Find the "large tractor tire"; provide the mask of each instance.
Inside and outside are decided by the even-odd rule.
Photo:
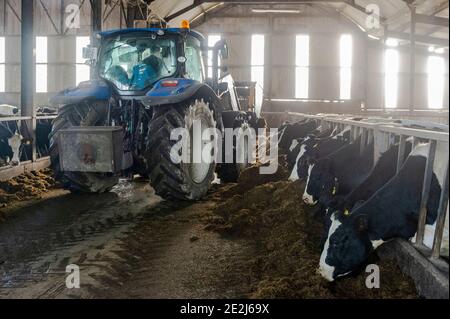
[[[226,141],[224,141],[223,146],[223,154],[224,156],[223,161],[218,167],[217,172],[218,176],[222,182],[226,183],[237,182],[242,171],[249,166],[251,157],[247,150],[248,148],[248,139],[245,137],[243,141],[235,136],[233,136],[233,163],[226,163],[225,157],[226,149],[225,150]],[[241,128],[242,132],[246,132],[251,127],[247,120],[241,117],[237,117],[233,124],[233,130]],[[240,158],[238,158],[238,154],[241,154]],[[256,154],[251,154],[254,156]]]
[[[193,201],[198,200],[206,195],[214,178],[214,174],[216,166],[215,161],[208,162],[200,161],[193,162],[193,155],[194,143],[199,140],[192,137],[193,125],[194,121],[200,121],[202,130],[207,129],[215,129],[217,123],[214,116],[213,107],[208,103],[201,100],[193,100],[184,104],[167,106],[163,106],[155,108],[152,121],[150,122],[147,141],[146,158],[151,185],[155,190],[156,194],[166,199],[173,199]],[[181,138],[178,140],[171,140],[171,135],[174,130],[180,128],[185,129],[185,132],[189,132],[190,140],[188,148],[188,154],[183,154],[181,149],[178,153],[178,157],[185,157],[190,160],[184,161],[175,160],[171,152],[176,144],[180,143]],[[215,143],[217,143],[217,137],[214,137]]]
[[[76,126],[102,126],[106,125],[107,113],[107,107],[101,103],[92,102],[90,103],[67,105],[60,109],[59,116],[53,121],[52,131],[49,136],[50,142],[50,148],[51,166],[57,180],[61,181],[64,187],[74,193],[102,193],[110,191],[118,182],[118,177],[110,174],[96,173],[62,172],[60,169],[57,132],[61,130]]]

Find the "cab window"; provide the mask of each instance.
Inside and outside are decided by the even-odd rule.
[[[202,57],[201,44],[199,40],[191,36],[189,36],[186,42],[185,49],[185,55],[187,60],[185,66],[186,64],[186,74],[188,78],[201,82],[203,82],[204,78],[204,70]]]

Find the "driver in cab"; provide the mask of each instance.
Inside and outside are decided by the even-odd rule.
[[[131,80],[131,87],[136,88],[142,88],[148,85],[160,76],[161,71],[163,62],[161,56],[161,47],[156,45],[152,45],[151,47],[141,53],[143,58],[141,63],[134,65]],[[147,53],[148,57],[144,57]]]

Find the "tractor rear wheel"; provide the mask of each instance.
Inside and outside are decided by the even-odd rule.
[[[102,193],[107,192],[113,188],[118,182],[118,177],[110,174],[96,173],[62,172],[60,168],[57,133],[61,130],[76,126],[101,126],[106,125],[107,113],[107,107],[101,103],[92,102],[90,103],[67,105],[60,109],[58,116],[54,121],[52,126],[52,130],[49,136],[50,142],[50,146],[51,168],[53,169],[56,179],[62,182],[64,188],[76,193]]]
[[[157,195],[167,199],[190,200],[198,200],[205,196],[209,189],[213,180],[216,165],[214,161],[207,161],[203,159],[194,161],[194,157],[198,156],[199,145],[203,151],[205,145],[193,129],[195,123],[201,123],[201,134],[206,129],[216,129],[216,123],[212,107],[202,100],[194,100],[183,105],[160,106],[154,109],[154,114],[149,126],[146,151],[145,155],[150,182]],[[182,138],[177,133],[178,141],[170,138],[177,128],[188,134],[187,145],[182,143]],[[216,137],[213,143],[218,143]],[[186,146],[181,149],[180,145]],[[194,155],[194,150],[198,151]]]

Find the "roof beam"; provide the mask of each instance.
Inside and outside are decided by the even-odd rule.
[[[345,4],[363,13],[367,14],[366,10],[363,6],[359,5],[353,0],[276,0],[278,1],[272,0],[222,0],[219,2],[226,4],[241,4],[245,5],[252,4],[310,4],[333,3],[340,3]],[[182,15],[191,10],[204,3],[215,3],[219,1],[215,0],[195,0],[192,4],[170,15],[166,16],[165,20],[168,22]],[[379,17],[382,23],[386,19],[382,17]]]
[[[431,10],[427,10],[427,12],[423,12],[422,14],[425,14],[429,16],[434,16],[438,14],[444,10],[448,8],[448,1],[444,1],[439,5]],[[404,31],[408,29],[410,24],[409,20],[407,23],[403,23],[397,28],[394,29],[397,31]],[[431,34],[433,33],[435,32],[431,32]]]
[[[176,12],[165,17],[165,21],[168,22],[178,17],[195,8],[203,3],[207,2],[207,1],[199,0],[194,0],[194,2],[190,5]],[[218,2],[216,1],[209,1],[210,2]]]
[[[416,14],[416,23],[427,24],[432,25],[445,27],[449,27],[449,19],[441,17],[424,15],[422,14]]]
[[[424,35],[417,35],[416,33],[415,38],[416,42],[430,44],[438,46],[447,47],[449,46],[449,40],[447,39],[432,37]],[[411,36],[409,33],[391,31],[387,31],[387,37],[395,38],[403,40],[410,40]]]

